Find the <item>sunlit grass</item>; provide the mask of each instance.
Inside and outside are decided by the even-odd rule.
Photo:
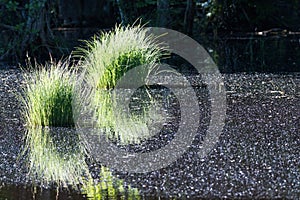
[[[58,128],[39,127],[32,129],[28,129],[26,136],[26,144],[25,148],[28,152],[28,156],[29,172],[32,179],[47,185],[55,183],[59,186],[65,186],[70,185],[75,186],[82,183],[83,176],[88,174],[88,167],[85,161],[85,153],[79,141],[78,135],[74,129]]]
[[[48,62],[45,66],[37,65],[35,70],[24,75],[26,84],[24,89],[23,100],[24,107],[23,114],[27,127],[48,126],[62,126],[69,127],[74,126],[72,107],[72,103],[73,93],[76,81],[74,72],[68,70],[70,63],[67,61],[61,61],[57,63],[53,62]]]
[[[95,115],[97,127],[103,129],[107,136],[111,139],[117,139],[124,143],[134,143],[151,136],[146,123],[147,109],[143,108],[145,112],[141,112],[143,116],[128,115],[124,115],[122,110],[118,110],[118,106],[114,98],[113,91],[119,79],[124,76],[126,72],[135,67],[142,65],[147,65],[146,71],[141,72],[134,77],[134,82],[146,77],[141,75],[148,75],[156,67],[155,63],[159,63],[161,58],[167,53],[166,49],[159,44],[154,36],[150,34],[141,25],[135,26],[116,26],[114,30],[99,35],[92,38],[92,40],[86,42],[86,47],[79,48],[76,54],[82,56],[83,61],[81,65],[85,73],[85,81],[93,91],[90,99]],[[150,96],[145,100],[152,100]]]
[[[112,30],[108,32],[104,32],[99,35],[95,36],[90,40],[86,42],[86,47],[78,48],[75,55],[83,57],[83,66],[86,71],[86,77],[87,81],[91,86],[104,89],[114,88],[118,80],[129,70],[140,65],[149,64],[149,67],[153,66],[152,64],[159,61],[160,58],[166,53],[166,49],[162,45],[158,43],[153,35],[147,33],[147,30],[140,25],[134,26],[117,26]]]
[[[88,168],[85,162],[85,153],[80,143],[79,136],[75,129],[71,131],[67,128],[61,127],[72,127],[76,124],[73,119],[73,101],[77,77],[75,70],[69,60],[55,62],[49,62],[44,65],[37,65],[33,67],[29,62],[30,70],[24,74],[25,80],[25,86],[22,93],[23,113],[24,120],[26,124],[27,130],[25,140],[25,149],[27,153],[29,169],[30,174],[33,180],[39,181],[43,183],[55,183],[59,185],[75,185],[81,183],[82,176],[88,173]]]
[[[133,189],[130,185],[126,186],[125,187],[124,181],[119,179],[115,178],[109,170],[108,168],[102,167],[101,166],[100,179],[96,183],[93,179],[89,179],[89,181],[86,181],[83,187],[82,192],[87,195],[89,199],[121,199],[125,199],[132,200],[137,199],[137,200],[141,199],[138,189],[134,188]]]
[[[144,108],[140,115],[135,114],[125,115],[119,110],[115,100],[113,90],[116,86],[118,80],[129,70],[140,65],[148,64],[149,68],[144,73],[148,74],[163,55],[165,50],[157,44],[154,37],[148,34],[141,26],[127,27],[117,26],[113,31],[99,35],[87,42],[87,48],[80,49],[83,60],[80,64],[80,71],[75,71],[69,60],[56,62],[50,62],[42,66],[37,64],[37,69],[25,74],[25,87],[22,94],[23,110],[23,116],[28,130],[26,134],[26,151],[28,155],[29,172],[34,180],[38,180],[44,183],[56,183],[60,185],[77,185],[82,183],[84,176],[90,178],[88,167],[85,161],[86,153],[81,145],[80,138],[76,131],[68,131],[59,127],[75,127],[81,110],[76,107],[91,99],[91,109],[95,110],[96,128],[102,128],[109,139],[117,139],[126,144],[131,143],[137,143],[151,135],[147,126],[147,116],[149,119],[149,109]],[[77,81],[86,83],[92,90],[92,95],[88,97],[81,93],[81,87],[78,91]],[[100,186],[95,186],[96,190],[111,190],[112,182],[116,179],[109,179],[110,182]],[[102,170],[104,179],[108,179],[107,172]],[[77,80],[81,75],[76,72],[83,72],[83,80]],[[120,187],[116,191],[121,194],[125,190]],[[145,100],[153,101],[149,95]],[[137,79],[143,77],[138,75]]]

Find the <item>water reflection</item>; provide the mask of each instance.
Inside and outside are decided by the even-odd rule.
[[[226,37],[213,40],[209,39],[201,42],[208,50],[222,73],[251,72],[299,72],[300,58],[300,42],[299,35],[287,35],[283,36],[279,35],[269,36],[250,36],[244,35],[242,36]]]
[[[86,179],[81,185],[83,186],[79,189],[75,189],[70,187],[59,188],[47,187],[49,188],[42,187],[39,185],[8,185],[4,184],[0,186],[0,199],[42,199],[40,200],[48,199],[73,199],[77,200],[86,199],[92,199],[96,200],[101,199],[120,199],[137,200],[141,199],[140,193],[138,189],[126,184],[124,181],[113,176],[109,169],[105,167],[101,167],[101,169],[99,172],[99,179],[95,180],[91,179]]]
[[[247,199],[254,198],[280,198],[297,199],[299,195],[299,159],[300,155],[299,146],[300,142],[299,133],[299,102],[300,92],[299,87],[300,82],[299,73],[286,75],[262,74],[225,74],[228,102],[228,109],[226,125],[219,144],[205,160],[197,157],[199,137],[184,157],[162,171],[145,174],[123,175],[118,175],[127,182],[138,187],[141,195],[154,195],[153,199],[160,199],[159,195],[163,194],[168,197],[178,197],[184,195],[189,195],[193,198],[225,198],[234,199],[243,198]],[[19,128],[13,120],[15,110],[9,109],[12,105],[13,99],[6,100],[2,98],[3,108],[1,115],[2,119],[0,147],[2,152],[0,165],[2,174],[0,186],[0,199],[55,199],[58,195],[58,199],[86,199],[85,194],[72,190],[68,190],[61,188],[58,194],[56,189],[35,189],[30,185],[26,187],[13,185],[3,185],[3,181],[8,184],[4,177],[19,173],[14,167],[15,148],[19,146],[17,135],[21,135]],[[12,81],[17,79],[12,70],[1,78],[10,77]],[[9,183],[14,184],[24,180],[14,175]],[[162,138],[151,143],[151,147],[162,142]],[[279,90],[285,92],[284,96],[271,92]],[[199,128],[200,134],[205,134],[205,128]],[[10,89],[16,87],[12,83],[5,88]],[[208,109],[201,112],[204,116],[208,114]],[[67,133],[67,129],[63,128],[60,133]],[[2,94],[9,94],[6,90],[2,90]],[[58,135],[64,138],[67,134]],[[127,188],[125,182],[123,187]],[[173,111],[178,112],[179,108]],[[6,155],[9,151],[11,154]]]
[[[100,175],[100,179],[96,182],[90,179],[90,180],[85,183],[82,190],[85,195],[90,199],[126,199],[130,200],[137,199],[141,199],[138,189],[134,188],[133,189],[130,185],[126,185],[123,180],[115,178],[109,170],[108,168],[102,167],[101,170]]]
[[[86,119],[81,117],[85,111],[80,111],[80,116],[76,118],[77,124],[79,128],[83,128],[91,126],[99,130],[98,132],[105,135],[108,139],[116,141],[122,144],[137,144],[152,137],[160,131],[167,120],[168,114],[159,92],[160,90],[155,91],[153,90],[143,88],[139,88],[136,92],[134,92],[129,106],[120,105],[120,101],[118,97],[123,97],[132,92],[132,89],[125,89],[118,92],[117,96],[115,90],[102,90],[96,89],[88,98],[80,98],[80,100],[89,101],[90,108],[87,110],[92,111],[92,114],[86,114],[93,117]],[[120,94],[122,91],[124,95]]]
[[[29,171],[32,178],[38,182],[42,182],[43,184],[56,183],[59,185],[64,185],[68,184],[72,185],[76,185],[82,182],[82,177],[88,174],[88,167],[85,161],[85,154],[83,149],[80,144],[79,137],[75,130],[70,128],[44,127],[39,127],[34,129],[28,129],[26,136],[26,148],[28,155],[28,159]]]
[[[0,199],[13,199],[26,200],[30,199],[39,200],[66,199],[79,200],[86,199],[84,195],[79,193],[78,191],[73,190],[70,188],[66,188],[54,189],[44,188],[36,186],[24,185],[4,185],[0,186]]]
[[[121,180],[114,177],[108,168],[102,167],[99,172],[99,179],[93,179],[91,175],[89,167],[86,161],[86,153],[82,147],[79,137],[75,129],[62,127],[40,127],[33,129],[28,129],[26,141],[26,153],[27,151],[29,169],[31,177],[37,186],[29,188],[24,187],[22,190],[25,196],[31,196],[32,198],[40,195],[41,191],[40,192],[41,187],[46,187],[42,193],[43,196],[53,196],[56,190],[56,198],[60,196],[64,196],[66,193],[63,188],[70,188],[73,192],[69,195],[74,195],[80,199],[86,196],[92,199],[117,199],[121,198],[130,199],[140,199],[138,190],[127,185]],[[21,187],[15,186],[5,186],[0,193],[3,196],[10,196],[10,191]],[[52,189],[57,187],[57,190]],[[83,195],[80,197],[80,193]]]

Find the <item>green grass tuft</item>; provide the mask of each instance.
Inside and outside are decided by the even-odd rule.
[[[88,168],[85,162],[85,153],[81,145],[78,134],[75,129],[71,130],[61,127],[73,127],[75,124],[73,117],[73,99],[75,94],[76,72],[68,59],[56,63],[51,61],[43,66],[38,64],[35,69],[24,74],[25,82],[25,87],[22,94],[23,110],[23,116],[27,127],[25,149],[28,154],[29,173],[33,179],[45,183],[55,183],[59,185],[76,185],[82,182],[82,178],[83,174],[88,174]],[[32,70],[34,68],[29,62],[29,66]]]
[[[75,73],[67,69],[70,65],[69,61],[62,62],[61,61],[57,63],[51,62],[43,66],[38,65],[36,70],[25,74],[26,87],[24,89],[23,103],[24,105],[23,114],[27,127],[48,126],[59,126],[70,127],[74,126],[72,107],[72,101],[75,84]]]
[[[49,62],[44,66],[38,65],[37,70],[24,74],[26,85],[24,89],[22,99],[24,107],[23,114],[28,130],[26,134],[26,149],[28,153],[29,165],[30,173],[39,180],[49,183],[67,184],[76,185],[82,183],[83,173],[90,178],[88,167],[85,162],[85,157],[86,153],[80,143],[79,135],[75,132],[58,129],[54,132],[51,127],[74,127],[77,121],[74,120],[74,116],[82,117],[76,107],[78,102],[74,103],[74,99],[84,101],[88,100],[81,97],[76,84],[77,79],[76,70],[68,68],[72,66],[69,60],[57,62]],[[139,142],[139,140],[149,137],[149,130],[147,126],[147,118],[149,113],[146,113],[147,109],[142,113],[142,118],[136,115],[128,116],[124,116],[121,110],[114,110],[116,107],[112,91],[115,87],[119,79],[129,70],[140,65],[148,64],[149,68],[146,73],[149,73],[165,52],[156,41],[154,36],[148,35],[145,29],[140,26],[128,27],[117,26],[114,30],[94,37],[93,40],[87,42],[87,48],[80,49],[84,57],[81,66],[84,72],[84,80],[89,86],[93,88],[92,104],[97,120],[97,126],[104,129],[109,138],[115,139],[118,138],[124,143]],[[97,189],[105,190],[112,185],[107,185]],[[136,195],[136,189],[132,194]],[[125,190],[120,187],[120,191]]]
[[[86,78],[88,83],[92,86],[104,89],[110,89],[115,87],[118,80],[129,70],[137,66],[147,64],[151,65],[159,61],[162,56],[166,54],[166,49],[156,41],[156,37],[148,33],[140,24],[136,26],[116,26],[114,30],[94,36],[92,40],[86,42],[86,47],[79,48],[75,54],[83,57],[83,66],[86,71]]]
[[[148,74],[156,67],[155,63],[159,63],[160,59],[167,53],[166,49],[162,45],[158,43],[155,36],[148,33],[141,25],[135,26],[116,26],[114,30],[106,33],[102,33],[91,40],[86,42],[86,47],[78,49],[76,54],[83,56],[82,68],[85,70],[85,81],[93,90],[91,101],[95,109],[95,114],[98,127],[105,130],[108,137],[112,139],[119,139],[125,143],[134,143],[150,136],[145,120],[141,120],[141,116],[126,116],[122,115],[122,111],[116,110],[117,106],[113,97],[112,91],[121,77],[132,68],[142,65],[148,65],[147,71],[141,73]],[[142,76],[138,76],[134,79],[146,78]]]

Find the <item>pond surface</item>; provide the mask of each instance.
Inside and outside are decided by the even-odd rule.
[[[233,33],[232,36],[219,37],[206,39],[202,38],[198,39],[199,43],[203,45],[207,50],[219,67],[219,70],[223,73],[252,72],[300,72],[300,37],[299,33],[289,33],[283,34],[280,32],[274,32],[267,35],[261,35],[259,33],[237,34]]]
[[[229,35],[212,37],[213,36],[199,36],[192,37],[205,48],[216,63],[222,73],[253,72],[300,72],[300,32],[291,32],[284,30],[271,29],[271,30],[260,32],[238,33],[233,32]],[[78,29],[67,28],[63,29],[58,29],[53,32],[65,42],[60,45],[63,45],[67,55],[74,47],[81,46],[77,39],[88,39],[98,30],[86,28]]]
[[[300,126],[300,87],[300,73],[278,74],[253,73],[251,74],[239,73],[223,74],[226,90],[227,108],[225,126],[217,144],[205,158],[198,157],[199,146],[201,142],[201,136],[205,134],[205,129],[200,128],[191,146],[179,159],[163,169],[143,174],[126,173],[120,172],[116,169],[111,169],[113,175],[123,180],[125,185],[130,185],[140,191],[140,198],[151,199],[176,197],[183,198],[191,197],[199,199],[218,198],[286,198],[296,199],[300,197]],[[25,157],[19,157],[22,148],[25,130],[20,115],[20,104],[15,96],[23,84],[20,70],[7,68],[0,71],[0,199],[85,199],[86,195],[78,193],[74,190],[63,190],[57,193],[56,189],[33,187],[29,176]],[[99,169],[99,164],[91,162],[90,170],[96,173]],[[188,78],[196,86],[200,77],[190,76]],[[159,143],[159,137],[157,137],[155,143]],[[209,116],[208,112],[203,115]],[[196,91],[201,89],[196,87]]]

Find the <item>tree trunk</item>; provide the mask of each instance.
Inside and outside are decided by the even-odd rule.
[[[191,36],[193,31],[194,12],[194,10],[195,6],[193,0],[187,0],[186,5],[187,3],[186,8],[184,20],[184,32],[189,35]]]
[[[40,4],[38,8],[29,8],[28,16],[27,17],[26,26],[23,34],[22,32],[21,35],[23,37],[19,52],[21,58],[23,53],[26,53],[32,51],[32,45],[35,41],[40,40],[40,45],[46,49],[49,53],[51,53],[51,49],[49,47],[49,43],[48,39],[52,37],[53,39],[53,34],[50,28],[50,21],[49,23],[50,17],[48,16],[47,5],[47,0],[42,0],[44,1],[40,1]],[[30,3],[32,6],[35,0],[30,0]]]
[[[170,16],[169,7],[169,0],[157,0],[157,23],[156,23],[158,27],[169,27]]]
[[[121,1],[123,0],[116,0],[119,12],[121,19],[121,23],[125,25],[128,23],[128,20],[125,13],[124,12],[124,2]]]

